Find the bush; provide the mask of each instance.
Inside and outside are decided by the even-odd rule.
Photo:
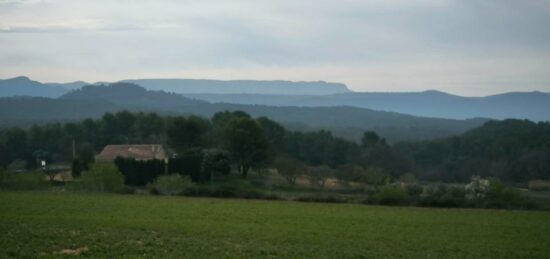
[[[194,187],[194,184],[188,176],[184,177],[178,174],[169,174],[171,175],[166,175],[158,177],[154,182],[148,185],[151,194],[176,195],[184,193],[186,189]]]
[[[410,201],[409,202],[409,197],[406,190],[400,186],[392,185],[384,185],[377,190],[374,194],[369,197],[369,202],[372,203],[384,205],[408,205]]]
[[[424,189],[421,185],[417,184],[407,184],[405,187],[406,190],[408,195],[416,197],[417,196],[421,195]]]
[[[164,160],[153,159],[151,160],[143,161],[130,158],[117,157],[114,162],[118,170],[123,173],[124,179],[124,184],[134,186],[144,186],[148,184],[153,182],[157,177],[163,175],[165,172],[165,164]]]
[[[528,186],[529,190],[534,191],[550,191],[550,181],[538,180],[533,180],[535,181],[530,181],[528,182]]]
[[[343,203],[347,202],[346,200],[338,196],[334,195],[326,194],[322,194],[324,195],[314,195],[300,196],[294,199],[295,201],[306,202],[313,202],[332,203]]]
[[[435,185],[429,185],[424,188],[424,190],[420,196],[420,201],[419,199],[418,204],[422,206],[437,207],[461,207],[466,204],[465,199],[466,193],[464,187],[454,186],[449,186],[442,184]]]
[[[97,163],[92,166],[90,170],[83,172],[81,176],[80,181],[73,181],[72,187],[76,190],[91,191],[104,192],[120,192],[124,187],[124,178],[121,172],[117,170],[116,166],[114,164],[106,163]]]
[[[44,180],[44,174],[40,172],[27,172],[15,173],[0,169],[0,189],[11,190],[33,190],[44,189],[48,187],[49,183]]]
[[[494,208],[503,208],[507,209],[520,208],[531,208],[532,206],[525,197],[523,197],[517,189],[510,187],[504,185],[499,179],[495,178],[489,179],[490,185],[489,190],[487,194],[487,198],[483,204],[482,203],[483,207]]]

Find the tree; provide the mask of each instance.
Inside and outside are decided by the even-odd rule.
[[[71,168],[71,172],[73,179],[75,178],[79,178],[81,175],[82,171],[84,171],[84,167],[82,162],[83,161],[77,158],[73,160]]]
[[[168,141],[169,145],[180,152],[193,148],[197,148],[206,146],[208,142],[207,135],[210,128],[210,124],[207,120],[194,116],[188,118],[180,117],[173,119],[173,120],[168,127],[167,130]]]
[[[238,118],[244,118],[251,119],[250,115],[243,111],[231,111],[233,112],[228,111],[224,111],[222,112],[218,112],[214,114],[211,120],[214,127],[218,129],[221,129],[228,123],[233,119]]]
[[[205,175],[222,175],[226,176],[229,175],[231,169],[230,164],[230,159],[229,154],[225,151],[216,149],[203,150],[202,170]]]
[[[9,129],[0,132],[0,168],[9,165],[13,161],[17,159],[25,158],[27,155],[27,135],[25,131],[20,129]]]
[[[362,147],[367,148],[368,148],[380,143],[381,141],[380,137],[378,136],[376,132],[372,131],[365,131],[362,137],[361,144],[362,142]]]
[[[280,157],[275,158],[273,162],[273,166],[277,169],[278,173],[291,185],[295,185],[297,178],[301,175],[306,171],[306,167],[301,161],[288,157],[282,156],[278,156]]]
[[[164,121],[161,117],[154,113],[141,114],[140,112],[135,123],[134,127],[138,138],[141,143],[160,143],[160,136],[164,131]]]
[[[238,117],[230,120],[224,127],[222,133],[223,146],[229,151],[233,162],[236,164],[239,172],[245,178],[250,168],[255,166],[266,160],[267,156],[268,143],[262,130],[256,121],[252,119],[244,117]]]
[[[271,147],[274,149],[273,152],[282,151],[285,149],[285,139],[287,132],[283,126],[272,120],[266,117],[261,117],[257,119],[257,120],[265,135],[269,142]]]

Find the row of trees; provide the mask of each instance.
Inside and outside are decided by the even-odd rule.
[[[169,172],[186,172],[195,182],[207,181],[214,175],[226,175],[233,169],[245,178],[251,170],[259,171],[266,167],[277,168],[291,182],[295,181],[296,172],[316,172],[320,175],[331,175],[343,181],[364,181],[376,182],[375,178],[382,179],[392,178],[397,179],[404,175],[412,175],[419,179],[467,182],[473,174],[485,177],[498,177],[506,181],[525,181],[531,179],[550,179],[550,123],[535,123],[528,121],[510,120],[490,122],[479,128],[460,136],[433,141],[389,145],[374,132],[366,131],[360,144],[335,137],[328,131],[303,132],[289,131],[278,123],[265,117],[255,118],[241,111],[217,113],[210,119],[193,116],[185,117],[160,116],[153,113],[132,113],[125,111],[114,114],[108,113],[98,120],[87,119],[76,123],[36,125],[26,130],[16,128],[0,130],[0,167],[23,166],[29,168],[37,167],[37,161],[44,160],[51,162],[71,162],[73,157],[72,142],[76,143],[76,154],[78,161],[73,164],[81,170],[86,170],[95,153],[108,144],[142,144],[159,143],[169,147],[176,157],[172,165],[168,164]]]
[[[160,143],[170,147],[177,157],[168,166],[169,172],[186,171],[194,181],[207,181],[213,174],[227,175],[232,167],[245,178],[251,169],[259,170],[266,167],[277,165],[282,168],[281,159],[293,160],[292,165],[300,164],[295,168],[302,168],[306,166],[336,168],[348,165],[375,166],[388,169],[390,174],[398,174],[401,168],[392,168],[396,165],[392,147],[386,146],[385,141],[372,132],[367,132],[362,145],[335,137],[328,131],[305,132],[289,131],[276,122],[265,117],[255,118],[241,111],[216,113],[210,120],[194,116],[184,117],[162,117],[153,113],[132,113],[125,111],[113,114],[108,113],[98,120],[87,119],[78,123],[35,125],[27,130],[19,129],[9,129],[0,131],[0,166],[7,167],[15,161],[24,161],[29,169],[37,166],[37,161],[45,159],[49,163],[72,161],[76,176],[89,167],[95,153],[99,152],[105,145],[131,143],[135,144]],[[77,153],[73,161],[73,142],[76,143]]]

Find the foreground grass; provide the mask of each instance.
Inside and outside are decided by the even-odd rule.
[[[0,192],[0,257],[53,257],[77,255],[95,257],[154,257],[158,258],[175,257],[300,257],[317,258],[324,257],[341,258],[345,257],[466,258],[550,258],[550,212],[385,207],[344,204],[327,204],[269,201],[213,199],[199,198],[109,195],[41,192]]]

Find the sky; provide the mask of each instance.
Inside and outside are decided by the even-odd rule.
[[[354,91],[372,91],[395,92],[435,89],[465,96],[479,96],[512,91],[550,91],[550,0],[418,0],[330,1],[316,0],[184,1],[154,0],[58,0],[0,0],[0,78],[4,79],[22,75],[44,82],[67,82],[81,80],[89,82],[144,78],[184,78],[277,80],[342,82]]]

